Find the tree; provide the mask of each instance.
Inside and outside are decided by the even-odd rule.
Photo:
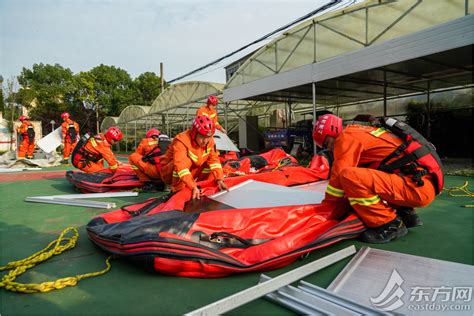
[[[136,96],[133,89],[133,82],[129,74],[125,70],[118,68],[101,64],[101,65],[93,68],[89,72],[93,79],[93,101],[99,105],[100,109],[100,114],[106,116],[118,116],[123,109],[130,104],[134,104],[134,100]]]
[[[137,77],[134,81],[134,86],[137,91],[138,95],[137,101],[135,104],[150,106],[156,98],[162,91],[161,82],[161,78],[153,72],[145,72]]]
[[[14,77],[10,77],[12,78],[7,79],[6,89],[5,87],[7,107],[5,109],[5,117],[8,121],[8,129],[11,133],[10,140],[10,151],[13,147],[14,132],[13,123],[17,118],[21,111],[14,109],[18,107],[17,100],[17,94],[15,91],[17,87],[17,83]],[[3,94],[3,89],[2,90],[2,96]],[[3,83],[1,87],[3,88]]]
[[[58,64],[52,65],[40,63],[33,65],[32,69],[24,68],[18,77],[18,81],[21,86],[17,94],[17,101],[23,106],[29,109],[29,116],[35,120],[41,120],[43,128],[49,125],[51,120],[58,121],[58,117],[61,112],[68,110],[71,106],[72,97],[74,91],[73,78],[73,74],[71,70]]]
[[[137,96],[133,86],[133,82],[130,76],[125,70],[111,66],[101,64],[87,72],[81,72],[75,76],[74,81],[75,86],[73,99],[76,107],[81,106],[87,115],[87,122],[90,128],[90,123],[92,116],[90,115],[91,111],[95,114],[94,122],[96,131],[99,131],[99,122],[106,116],[118,116],[125,107],[133,103]]]

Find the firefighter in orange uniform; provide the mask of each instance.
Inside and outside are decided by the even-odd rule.
[[[122,139],[122,133],[118,127],[110,127],[105,134],[100,133],[97,135],[88,139],[85,143],[78,144],[73,152],[72,158],[72,162],[75,167],[87,173],[91,173],[101,171],[104,167],[103,161],[105,160],[108,164],[108,168],[110,172],[115,173],[119,167],[119,163],[112,151],[111,146]]]
[[[64,146],[63,163],[68,163],[69,157],[77,143],[79,134],[79,127],[78,123],[70,119],[70,113],[65,112],[60,115],[63,121],[61,125],[62,137],[62,142]]]
[[[33,159],[33,157],[35,146],[35,133],[34,128],[32,124],[25,115],[21,115],[19,118],[21,125],[16,129],[20,137],[20,142],[19,146],[18,159],[26,158]]]
[[[406,124],[391,118],[382,120],[382,127],[351,125],[343,130],[341,118],[328,113],[319,118],[313,130],[313,139],[317,145],[333,151],[334,157],[330,178],[323,203],[331,209],[333,218],[338,218],[352,207],[367,227],[360,240],[371,243],[385,243],[407,234],[407,227],[419,226],[423,223],[413,208],[426,206],[432,202],[437,194],[441,192],[443,185],[443,178],[441,163],[433,145],[417,132]]]
[[[163,154],[162,149],[159,143],[159,139],[161,132],[155,128],[151,128],[146,134],[146,138],[142,139],[135,153],[132,153],[129,157],[129,162],[141,182],[145,182],[145,186],[142,188],[144,191],[156,189],[153,182],[161,181],[160,169],[161,171],[160,156]]]
[[[218,103],[218,99],[214,96],[209,96],[207,101],[207,105],[202,107],[197,110],[196,115],[197,116],[205,116],[209,118],[213,121],[215,128],[219,130],[224,133],[226,133],[226,130],[220,125],[218,121],[218,117],[216,109],[216,107]]]
[[[162,170],[161,171],[161,177],[164,183],[172,185],[172,192],[176,192],[186,187],[192,190],[192,199],[199,199],[201,195],[200,191],[196,183],[195,178],[199,181],[209,179],[215,179],[217,185],[220,190],[227,190],[227,187],[223,180],[224,179],[223,172],[215,146],[213,136],[215,129],[213,121],[206,116],[197,116],[194,120],[191,129],[177,135],[173,140],[166,153],[161,159]]]

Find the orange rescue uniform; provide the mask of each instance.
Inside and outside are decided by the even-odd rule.
[[[222,126],[219,124],[218,119],[217,111],[215,109],[211,109],[210,107],[206,105],[198,109],[196,113],[196,116],[206,116],[210,118],[213,122],[216,129],[221,130],[222,130]]]
[[[159,157],[152,158],[150,162],[146,162],[142,160],[143,157],[153,153],[153,152],[160,151],[158,139],[150,138],[143,138],[135,152],[129,156],[129,162],[136,173],[140,181],[147,182],[153,180],[158,180],[161,178],[160,174],[160,170],[161,166],[159,162]]]
[[[213,138],[211,138],[206,148],[199,147],[192,139],[190,129],[177,135],[168,148],[165,155],[161,157],[161,162],[162,168],[161,173],[161,177],[164,183],[172,185],[172,191],[175,192],[187,187],[192,190],[197,186],[195,180],[199,181],[209,179],[222,180],[224,179],[222,167],[219,161],[218,154],[215,149],[215,144]]]
[[[35,143],[34,138],[30,140],[28,134],[28,130],[32,128],[34,132],[34,128],[32,124],[32,123],[27,120],[24,120],[21,125],[17,128],[17,131],[20,135],[20,140],[18,157],[19,159],[24,158],[33,158],[34,149],[35,147]]]
[[[436,194],[432,176],[428,175],[423,176],[424,186],[419,186],[411,180],[411,176],[406,176],[388,173],[374,169],[383,159],[394,151],[403,141],[398,137],[385,129],[368,126],[353,125],[346,127],[340,135],[335,139],[334,148],[334,163],[332,167],[329,183],[323,204],[330,206],[333,211],[333,217],[339,217],[352,207],[365,224],[369,227],[377,227],[387,223],[396,218],[395,206],[418,207],[426,206],[434,200]]]
[[[79,169],[87,173],[91,173],[99,171],[105,168],[104,167],[103,160],[107,161],[109,168],[110,172],[115,173],[119,167],[118,162],[113,153],[111,149],[111,145],[105,138],[104,134],[100,133],[99,134],[89,139],[84,147],[86,154],[90,157],[95,161],[88,159],[81,160],[78,165]]]
[[[69,159],[69,157],[77,143],[78,139],[79,131],[79,127],[78,123],[68,118],[61,125],[62,137],[62,141],[64,145],[64,152],[63,159],[65,160]],[[70,132],[72,128],[75,130],[76,137],[71,137]]]

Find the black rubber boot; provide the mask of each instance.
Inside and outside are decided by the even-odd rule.
[[[383,243],[387,243],[396,238],[401,237],[406,235],[408,231],[405,225],[401,219],[397,217],[390,222],[378,227],[373,228],[369,228],[361,234],[360,239],[363,242],[379,244]]]
[[[397,216],[401,218],[407,228],[418,227],[416,226],[421,226],[424,224],[423,223],[419,215],[415,212],[414,208],[408,207],[398,207],[396,210]]]

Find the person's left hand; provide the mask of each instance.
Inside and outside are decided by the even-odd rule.
[[[223,180],[218,180],[217,181],[216,180],[218,187],[220,191],[229,191],[227,186]]]

